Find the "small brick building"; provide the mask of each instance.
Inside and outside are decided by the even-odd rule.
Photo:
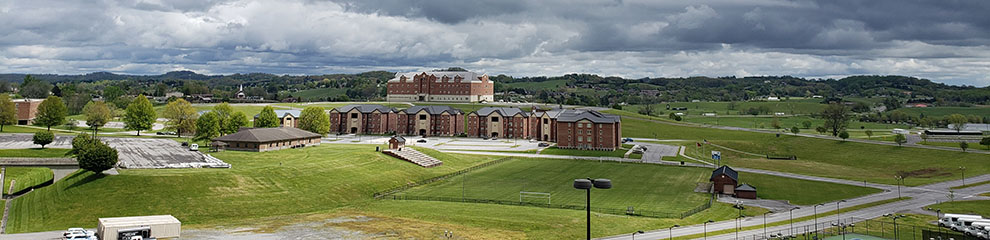
[[[408,135],[431,136],[453,136],[464,133],[464,115],[463,111],[447,106],[431,105],[433,106],[414,106],[397,112],[396,133]]]
[[[738,185],[738,173],[730,167],[726,166],[722,166],[713,171],[710,180],[713,184],[713,189],[714,193],[730,195],[734,195],[736,186]]]
[[[279,120],[279,127],[297,127],[298,119],[301,115],[301,111],[297,110],[274,110],[276,116]],[[256,122],[259,115],[258,115],[253,116]]]
[[[213,141],[218,141],[226,144],[226,150],[253,151],[260,152],[316,145],[320,145],[322,135],[292,127],[283,127],[281,128],[244,128],[235,133],[219,137],[213,139]]]
[[[388,141],[389,145],[389,149],[393,150],[403,148],[406,141],[407,140],[403,137],[398,135],[391,137]]]
[[[734,189],[735,193],[736,198],[751,199],[756,199],[757,197],[757,192],[756,188],[748,184],[743,184],[738,186]]]
[[[12,101],[15,103],[17,123],[19,125],[29,125],[33,124],[38,111],[38,107],[43,100],[44,99],[16,99]]]

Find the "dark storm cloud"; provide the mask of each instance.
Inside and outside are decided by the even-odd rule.
[[[917,76],[955,84],[989,85],[990,53],[990,1],[811,1],[755,0],[660,1],[644,0],[606,1],[593,0],[495,1],[357,0],[322,1],[314,0],[186,0],[56,1],[0,1],[0,53],[0,72],[36,72],[75,73],[104,70],[124,73],[153,74],[174,70],[191,70],[209,73],[264,72],[293,74],[426,69],[456,65],[494,74],[547,75],[581,72],[630,77],[664,76],[789,75],[812,77],[833,77],[854,74],[897,74]]]

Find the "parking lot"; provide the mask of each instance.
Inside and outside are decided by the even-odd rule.
[[[211,167],[228,167],[226,163],[196,151],[191,151],[176,141],[168,139],[100,137],[100,139],[118,151],[119,160],[118,166],[124,168],[188,168]],[[36,148],[41,146],[32,143],[30,134],[0,135],[0,148],[9,149],[15,149]],[[45,147],[58,148],[71,148],[71,141],[74,136],[56,136],[56,141]]]

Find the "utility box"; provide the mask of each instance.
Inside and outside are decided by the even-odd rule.
[[[97,236],[103,240],[128,240],[121,237],[141,236],[146,239],[148,238],[159,239],[177,238],[180,236],[181,222],[171,215],[156,215],[152,216],[118,217],[112,218],[100,218],[97,230]]]

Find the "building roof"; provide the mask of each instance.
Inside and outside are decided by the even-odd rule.
[[[594,123],[617,123],[621,122],[620,116],[614,115],[601,113],[597,111],[591,110],[577,110],[569,109],[563,111],[558,115],[557,120],[559,122],[576,122],[582,120],[588,120]]]
[[[449,114],[463,114],[463,111],[453,108],[449,106],[437,105],[431,105],[427,106],[414,106],[400,111],[409,114],[416,113],[425,110],[429,114],[441,114],[446,111]]]
[[[260,143],[278,141],[315,138],[321,137],[321,135],[296,128],[288,127],[281,128],[255,128],[243,129],[235,133],[219,137],[213,139],[214,141],[235,142],[249,142]]]
[[[275,115],[279,118],[283,118],[287,115],[292,115],[292,116],[297,118],[301,116],[301,111],[299,110],[274,110]],[[261,113],[254,115],[254,117],[258,117]]]
[[[524,116],[528,116],[528,113],[518,108],[510,107],[484,107],[474,112],[480,116],[488,116],[497,111],[501,116],[513,116],[517,114],[521,114]]]
[[[551,118],[555,119],[559,117],[559,115],[565,110],[557,109],[553,109],[555,110],[542,111],[538,111],[533,114],[536,116],[538,116],[543,117],[541,116],[546,115],[550,118]]]
[[[753,191],[753,192],[757,191],[756,188],[748,184],[745,183],[740,185],[735,188],[735,191]]]
[[[481,82],[481,78],[486,76],[486,74],[481,74],[473,72],[465,71],[440,71],[436,72],[418,72],[396,73],[394,77],[387,82],[399,82],[401,77],[404,76],[406,77],[407,81],[411,81],[416,75],[421,75],[423,74],[435,76],[437,82],[441,82],[444,76],[448,77],[450,79],[449,81],[453,82],[456,77],[462,78],[464,82],[470,81],[471,82]]]
[[[130,227],[136,225],[170,224],[181,224],[180,221],[171,215],[155,215],[151,216],[143,216],[123,217],[103,218],[99,218],[98,221],[102,226],[107,227]]]
[[[738,181],[738,173],[734,170],[731,168],[727,166],[722,166],[715,170],[714,170],[710,178],[710,180],[714,180],[716,176],[718,176],[724,174],[734,180]]]
[[[397,135],[396,135],[392,137],[392,139],[396,139],[399,142],[404,142],[402,143],[406,142],[406,139],[404,137]]]
[[[362,113],[371,113],[377,110],[382,113],[395,112],[396,110],[392,108],[386,106],[375,104],[350,104],[352,105],[347,105],[337,108],[333,109],[339,112],[348,112],[355,109]]]

